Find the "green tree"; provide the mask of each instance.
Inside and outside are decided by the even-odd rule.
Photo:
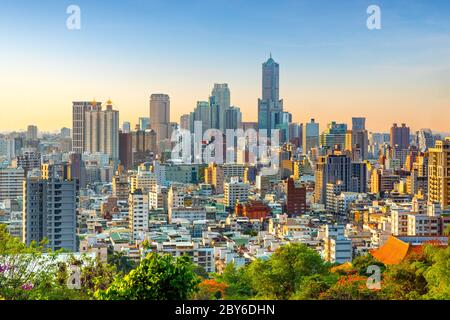
[[[427,282],[428,286],[428,292],[423,298],[430,299],[450,300],[450,247],[444,248],[436,248],[430,246],[426,248],[427,255],[429,253],[432,264],[423,274]]]
[[[248,267],[248,272],[251,276],[251,283],[252,287],[257,294],[257,297],[267,299],[289,299],[296,291],[300,290],[304,279],[309,276],[316,275],[324,275],[328,274],[328,267],[323,261],[317,252],[303,244],[288,244],[277,249],[273,255],[267,260],[254,260]]]
[[[126,256],[124,252],[118,251],[116,251],[108,255],[108,264],[114,265],[115,266],[117,271],[126,274],[136,267],[136,263]]]
[[[117,276],[109,288],[105,290],[97,290],[94,296],[98,299],[107,300],[181,300],[189,298],[191,294],[195,292],[200,280],[198,276],[193,272],[193,266],[190,258],[186,256],[175,258],[168,254],[160,255],[156,253],[150,253],[145,259],[141,261],[140,265],[125,276]]]
[[[223,273],[219,275],[214,275],[214,277],[219,283],[223,283],[227,285],[225,291],[225,299],[230,300],[242,300],[249,299],[253,297],[255,293],[252,288],[251,283],[251,278],[248,272],[248,265],[240,268],[235,267],[234,263],[229,263],[224,269]]]
[[[380,299],[380,294],[378,290],[369,289],[367,285],[367,277],[362,276],[356,274],[341,276],[337,282],[327,290],[323,292],[318,297],[323,300],[375,300]]]
[[[319,299],[321,294],[331,288],[336,282],[339,276],[335,274],[324,275],[320,275],[316,274],[317,275],[308,276],[303,279],[299,288],[290,299],[299,300],[315,300]]]
[[[352,260],[352,268],[357,271],[358,274],[362,276],[367,276],[367,271],[369,267],[370,266],[375,265],[380,267],[381,272],[384,272],[385,268],[384,264],[376,260],[372,255],[368,254],[360,256],[359,256]]]

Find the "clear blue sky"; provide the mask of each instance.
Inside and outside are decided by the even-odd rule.
[[[162,92],[170,94],[172,102],[172,116],[176,122],[180,114],[189,112],[198,100],[207,99],[214,82],[229,82],[232,92],[232,102],[243,109],[245,120],[256,120],[256,99],[260,96],[260,68],[270,51],[281,66],[281,94],[285,99],[286,108],[294,114],[294,120],[303,122],[311,117],[317,117],[323,126],[330,120],[349,121],[351,116],[366,115],[371,128],[381,130],[389,125],[379,123],[385,116],[386,122],[405,121],[416,127],[434,127],[445,131],[442,115],[449,116],[450,64],[450,1],[442,0],[326,0],[226,0],[151,0],[105,1],[83,0],[62,1],[58,0],[2,0],[0,4],[0,38],[2,42],[0,59],[5,71],[0,79],[8,106],[25,109],[28,117],[22,115],[14,121],[0,121],[0,126],[8,129],[19,128],[33,122],[43,128],[49,129],[71,124],[70,105],[72,100],[95,98],[99,100],[112,99],[121,111],[121,121],[136,121],[137,117],[148,113],[148,98],[151,93]],[[366,27],[366,9],[371,4],[380,5],[382,12],[382,30],[370,32]],[[65,26],[67,17],[66,9],[71,3],[81,7],[81,31],[68,31]],[[42,111],[50,113],[52,121],[48,122]],[[379,105],[378,119],[373,110],[375,105]],[[408,107],[418,114],[410,116]],[[433,115],[424,113],[427,108]],[[35,113],[36,105],[41,111]],[[395,114],[396,107],[402,110]]]

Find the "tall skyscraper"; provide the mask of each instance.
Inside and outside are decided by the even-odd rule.
[[[198,101],[196,107],[192,113],[191,111],[190,118],[190,127],[192,132],[194,132],[195,124],[196,121],[200,121],[202,125],[202,135],[203,135],[205,131],[211,128],[211,123],[210,104],[206,101]]]
[[[403,123],[400,128],[396,123],[394,123],[390,131],[390,146],[394,148],[397,144],[400,150],[404,150],[408,149],[409,145],[410,133],[410,128],[406,126],[407,125]]]
[[[212,116],[211,127],[214,128],[219,129],[223,132],[225,132],[226,114],[226,110],[230,109],[230,92],[228,84],[224,83],[220,84],[216,83],[212,90],[211,97],[214,99],[210,99],[211,107],[211,118]]]
[[[279,64],[274,61],[271,55],[267,62],[263,63],[262,74],[262,100],[268,101],[272,101],[279,102]]]
[[[354,156],[353,157],[354,160],[364,160],[368,159],[368,133],[365,127],[365,121],[366,119],[362,117],[358,118],[353,117],[352,120],[352,142],[351,149]]]
[[[85,111],[84,122],[84,151],[91,153],[101,153],[109,155],[110,159],[114,161],[117,165],[119,157],[119,113],[117,110],[113,110],[112,102],[109,100],[106,105],[106,110],[102,110],[102,106],[98,104]]]
[[[152,94],[150,100],[150,127],[156,132],[157,145],[159,149],[161,142],[167,139],[170,139],[169,133],[170,113],[170,97],[166,94]]]
[[[47,247],[53,250],[65,249],[73,252],[77,252],[76,227],[77,220],[76,216],[78,193],[78,182],[70,177],[70,171],[65,164],[60,168],[54,165],[44,164],[42,167],[42,176],[30,176],[24,181],[23,188],[23,241],[28,245],[33,241],[39,242],[46,238],[48,239]]]
[[[229,108],[228,108],[225,113],[225,130],[230,129],[235,130],[242,127],[242,114],[240,110],[240,108],[233,106]]]
[[[274,61],[271,56],[262,66],[262,98],[258,100],[258,128],[267,130],[268,137],[271,137],[272,131],[274,129],[279,125],[283,123],[283,101],[279,99],[279,64]]]
[[[446,138],[445,140],[437,140],[434,148],[429,148],[428,171],[428,200],[431,202],[436,202],[440,203],[443,210],[450,209],[450,138]]]
[[[315,122],[315,119],[310,119],[312,120],[308,123],[303,124],[303,132],[302,137],[303,141],[302,144],[303,154],[306,155],[313,148],[315,148],[319,146],[319,124]]]
[[[150,118],[148,117],[139,117],[139,124],[140,130],[145,130],[150,129]]]

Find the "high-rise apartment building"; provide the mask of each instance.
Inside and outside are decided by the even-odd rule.
[[[91,153],[101,153],[109,155],[110,159],[117,163],[119,159],[119,113],[117,110],[113,110],[112,102],[109,100],[106,104],[106,109],[102,111],[102,106],[100,105],[93,106],[89,109],[85,111],[84,124],[84,151]]]
[[[23,241],[28,245],[34,240],[37,244],[45,238],[48,239],[47,247],[53,250],[65,249],[73,252],[77,251],[76,227],[77,222],[78,182],[70,177],[70,171],[65,164],[60,167],[55,165],[43,164],[41,172],[41,176],[30,176],[23,182]]]
[[[24,150],[23,150],[22,154],[17,157],[16,163],[16,167],[20,167],[24,169],[25,173],[25,177],[29,174],[27,173],[31,171],[34,169],[39,169],[41,164],[41,155],[33,150],[31,149],[26,149]]]
[[[23,195],[23,191],[24,169],[20,167],[18,168],[0,168],[0,201],[8,200],[14,200]]]
[[[286,213],[292,216],[301,215],[306,213],[306,187],[299,182],[301,181],[295,181],[291,177],[285,181],[286,205]]]
[[[96,102],[95,100],[91,102],[83,101],[74,101],[72,108],[72,151],[75,153],[82,154],[85,150],[85,127],[84,129],[85,123],[85,112],[89,110],[93,107],[100,108],[101,106],[101,102]]]
[[[248,198],[249,184],[239,181],[239,178],[233,177],[230,182],[226,182],[224,185],[224,204],[229,208],[234,208],[237,202],[246,202]]]
[[[142,190],[139,189],[129,194],[129,228],[131,231],[133,241],[134,240],[144,240],[144,233],[148,231],[149,227],[149,216],[148,218],[149,210],[149,203],[148,194],[143,193]]]
[[[445,140],[437,140],[434,148],[429,148],[428,169],[428,200],[431,202],[437,202],[441,204],[442,209],[450,209],[450,138],[446,138]]]
[[[409,145],[410,135],[410,128],[406,126],[407,125],[403,123],[400,127],[395,123],[394,123],[390,130],[390,143],[391,147],[396,147],[394,146],[398,145],[401,151],[402,150],[408,149]]]

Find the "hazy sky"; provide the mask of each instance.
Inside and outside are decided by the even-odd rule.
[[[25,128],[29,124],[37,124],[40,130],[52,130],[71,125],[71,101],[76,100],[106,101],[110,97],[120,112],[120,121],[136,123],[139,116],[148,116],[150,93],[166,93],[170,95],[172,120],[179,122],[179,116],[192,110],[198,100],[206,100],[215,82],[229,82],[232,103],[242,109],[244,121],[256,121],[257,100],[261,95],[261,65],[271,53],[280,66],[280,94],[284,101],[285,109],[293,113],[294,121],[304,122],[313,117],[321,123],[321,129],[331,120],[350,123],[351,116],[366,116],[368,130],[387,131],[393,122],[405,122],[414,129],[428,127],[438,131],[450,131],[450,1],[428,0],[307,0],[130,0],[124,1],[64,0],[1,0],[0,5],[0,92],[1,104],[0,131]],[[382,12],[382,30],[369,31],[366,26],[367,7],[372,4],[380,5]],[[72,3],[81,7],[81,30],[71,31],[66,29],[67,8]]]

